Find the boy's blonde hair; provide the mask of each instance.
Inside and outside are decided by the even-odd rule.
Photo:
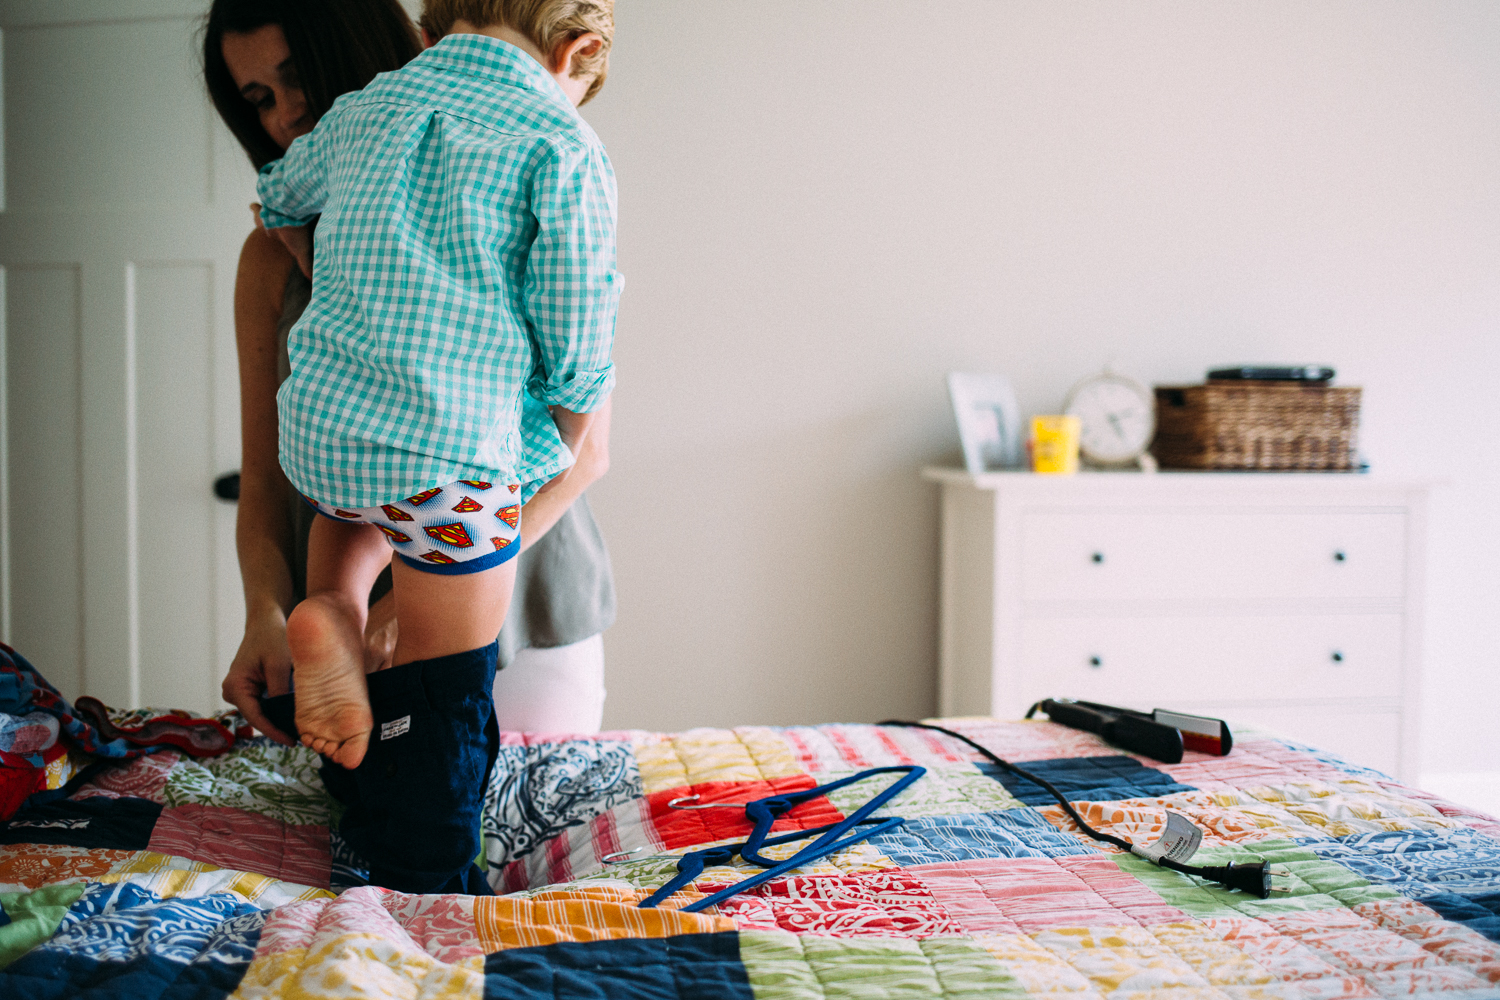
[[[573,77],[593,74],[593,79],[580,104],[592,99],[603,85],[607,72],[614,27],[613,16],[614,0],[424,0],[419,24],[433,38],[441,38],[450,31],[455,21],[462,19],[479,28],[503,25],[519,32],[549,56],[557,45],[589,32],[599,33],[604,42],[597,53],[577,59]]]

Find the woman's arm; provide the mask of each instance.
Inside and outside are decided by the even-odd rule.
[[[523,552],[548,532],[586,489],[605,474],[609,467],[609,441],[612,400],[610,396],[589,416],[593,418],[576,462],[555,488],[536,494],[522,507],[521,527]]]
[[[240,382],[242,438],[241,487],[237,513],[236,540],[246,604],[246,632],[222,686],[222,693],[253,726],[280,742],[293,745],[290,736],[280,733],[259,710],[260,694],[282,694],[290,690],[291,659],[285,636],[286,618],[295,599],[291,561],[294,529],[287,503],[289,485],[279,465],[276,393],[279,386],[277,329],[286,283],[295,261],[277,239],[258,227],[247,237],[240,258],[235,291],[235,316]]]

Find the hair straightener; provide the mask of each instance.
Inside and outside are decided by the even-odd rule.
[[[1033,705],[1026,714],[1027,719],[1041,709],[1052,721],[1077,729],[1097,734],[1116,746],[1169,764],[1180,762],[1185,749],[1220,756],[1227,755],[1232,747],[1232,736],[1228,726],[1221,720],[1161,709],[1148,713],[1096,703],[1066,699],[1046,699]]]

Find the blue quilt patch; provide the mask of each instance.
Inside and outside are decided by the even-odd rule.
[[[754,1000],[744,965],[740,962],[737,931],[650,939],[628,939],[551,945],[506,950],[486,957],[484,1000],[711,1000]]]
[[[1452,893],[1443,892],[1423,898],[1422,902],[1448,920],[1462,924],[1493,941],[1500,942],[1500,893],[1488,893],[1465,897]]]
[[[1368,833],[1333,839],[1303,840],[1304,845],[1321,857],[1332,859],[1371,882],[1388,885],[1409,897],[1422,900],[1447,894],[1472,897],[1493,892],[1500,875],[1500,842],[1476,830],[1465,827],[1448,830],[1408,830]]]
[[[1067,759],[1059,759],[1021,762],[1019,766],[1056,786],[1071,801],[1115,801],[1138,798],[1150,798],[1195,790],[1192,786],[1182,785],[1163,772],[1146,766],[1131,757],[1121,755]],[[1040,786],[986,761],[976,765],[985,773],[1001,782],[1011,794],[1028,805],[1053,805],[1056,799]]]
[[[169,1000],[193,997],[223,998],[237,986],[251,960],[268,913],[227,893],[164,900],[131,883],[91,885],[73,906],[52,938],[0,972],[0,996],[31,999],[91,996],[123,996]]]
[[[912,818],[893,830],[871,838],[869,844],[900,866],[922,865],[940,862],[987,858],[1049,857],[1099,853],[1075,838],[1060,831],[1035,809],[1025,807],[998,812]]]
[[[129,850],[147,849],[153,829],[163,809],[162,805],[145,799],[125,797],[119,798],[93,797],[80,800],[63,800],[41,803],[29,801],[6,824],[0,824],[0,844],[29,843]]]

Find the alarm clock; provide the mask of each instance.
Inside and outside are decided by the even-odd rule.
[[[1146,453],[1155,432],[1155,399],[1151,389],[1134,380],[1107,369],[1078,383],[1069,393],[1064,408],[1064,413],[1079,417],[1081,424],[1079,444],[1081,456],[1093,465],[1120,466],[1139,463],[1146,468],[1150,463]]]

